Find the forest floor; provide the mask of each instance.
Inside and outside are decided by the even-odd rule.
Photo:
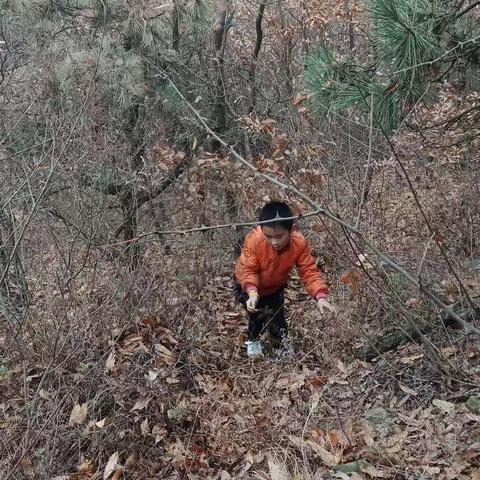
[[[304,227],[314,250],[322,252],[324,273],[332,288],[331,300],[340,308],[337,317],[321,316],[294,276],[285,294],[290,330],[289,343],[279,352],[268,351],[262,359],[250,360],[245,355],[246,314],[234,300],[232,288],[234,234],[229,229],[171,237],[148,237],[142,245],[142,259],[136,269],[129,269],[120,245],[94,248],[73,242],[54,246],[49,238],[69,238],[59,225],[47,232],[41,218],[24,240],[35,248],[25,264],[32,303],[24,324],[13,335],[0,339],[0,419],[0,476],[5,479],[35,478],[60,480],[117,479],[237,479],[306,480],[358,478],[480,480],[480,340],[467,332],[444,327],[417,291],[394,275],[371,273],[359,279],[352,254],[340,228],[328,231],[321,222]],[[475,254],[475,227],[471,208],[478,196],[478,149],[471,148],[471,158],[460,148],[440,153],[411,133],[396,142],[407,172],[412,172],[419,199],[471,296],[480,297],[480,272]],[[449,305],[460,299],[457,285],[438,252],[396,164],[387,158],[376,170],[362,226],[379,247],[406,268],[416,273]],[[229,159],[206,154],[195,163],[150,212],[156,223],[171,229],[232,221],[226,216],[227,194],[239,201],[237,217],[255,218],[254,210],[272,191]],[[433,318],[433,328],[417,343],[411,341],[366,363],[356,357],[372,336],[406,328],[406,308],[413,319]],[[295,170],[293,180],[310,179],[312,192],[324,201],[325,179],[318,171]],[[344,218],[356,217],[347,193],[331,208]],[[440,133],[436,136],[454,145],[456,138]],[[296,211],[306,211],[307,206],[299,202]],[[315,153],[312,166],[319,163]]]
[[[365,343],[357,336],[358,328],[350,322],[350,298],[332,297],[340,308],[339,316],[321,318],[296,281],[287,289],[286,300],[291,330],[289,342],[280,352],[268,351],[262,359],[247,359],[244,346],[246,326],[245,314],[233,299],[230,263],[215,267],[218,275],[196,278],[184,272],[181,259],[192,261],[191,245],[182,253],[183,244],[150,247],[151,268],[170,272],[175,282],[144,285],[140,277],[119,278],[117,284],[138,282],[138,299],[133,315],[124,315],[129,299],[112,293],[112,302],[100,316],[103,324],[72,322],[80,338],[83,329],[95,332],[88,344],[72,345],[67,355],[53,367],[46,363],[25,361],[24,368],[10,367],[2,372],[0,399],[2,437],[7,440],[2,468],[17,465],[8,478],[46,478],[80,480],[103,478],[273,479],[383,478],[400,479],[480,479],[480,399],[475,381],[480,373],[480,342],[462,331],[438,332],[429,336],[430,346],[410,343],[369,363],[354,359],[354,353]],[[104,296],[113,277],[106,276],[93,287],[87,283],[78,286],[91,310],[94,296]],[[40,298],[36,307],[39,320],[46,304]],[[429,348],[443,361],[436,364]],[[62,304],[62,293],[52,292]],[[78,297],[78,312],[83,308]]]

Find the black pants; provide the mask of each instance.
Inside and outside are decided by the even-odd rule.
[[[259,298],[257,308],[258,312],[251,312],[247,311],[249,317],[248,336],[248,340],[257,340],[262,333],[267,330],[271,336],[274,346],[278,346],[283,338],[287,335],[288,329],[285,317],[284,304],[284,297],[283,288],[273,294]],[[248,294],[244,292],[239,284],[235,282],[234,290],[237,299],[246,309],[246,302],[248,299]]]

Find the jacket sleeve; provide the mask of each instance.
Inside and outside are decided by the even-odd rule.
[[[325,298],[329,291],[328,287],[320,271],[316,265],[314,257],[311,254],[310,248],[307,241],[304,239],[304,246],[297,261],[297,266],[300,277],[306,289],[311,296],[316,299],[320,294]]]
[[[245,290],[249,287],[259,288],[259,264],[257,252],[255,236],[253,234],[249,234],[246,238],[242,250],[241,254],[237,262],[235,271],[237,280],[240,284],[243,290]]]

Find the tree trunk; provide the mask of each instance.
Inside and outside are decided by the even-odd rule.
[[[128,114],[129,116],[127,125],[125,129],[126,131],[126,135],[130,143],[130,169],[134,172],[139,171],[143,165],[143,157],[145,150],[145,134],[142,121],[140,117],[141,116],[140,109],[140,103],[137,102],[129,108]]]
[[[350,9],[350,0],[345,0],[345,15],[348,25],[348,29],[349,47],[350,51],[353,51],[355,47],[354,26],[353,22],[352,13]]]
[[[356,358],[366,361],[370,361],[387,352],[393,350],[402,345],[410,341],[417,341],[420,339],[420,335],[431,331],[432,327],[426,325],[422,327],[412,328],[392,332],[369,339],[369,345],[355,354]]]
[[[291,68],[292,58],[292,39],[290,34],[287,34],[283,42],[281,57],[281,63],[283,64],[283,68],[285,77],[285,87],[288,97],[293,97],[293,85]],[[286,30],[285,29],[287,25],[287,20],[286,20],[284,7],[282,2],[279,3],[280,14],[280,18],[282,29]]]
[[[458,67],[458,80],[457,84],[458,86],[458,90],[461,92],[465,91],[467,87],[467,69],[465,65],[462,65]]]
[[[302,3],[302,8],[304,12],[303,21],[304,19],[302,31],[303,43],[302,48],[304,56],[307,57],[309,56],[309,41],[310,43],[308,28],[306,20],[309,19],[310,15],[309,9],[308,0],[303,0]]]
[[[251,89],[250,102],[248,112],[251,113],[255,110],[256,98],[256,86],[255,75],[258,57],[262,43],[263,37],[262,22],[264,17],[264,13],[266,5],[266,0],[262,0],[259,6],[256,21],[256,41],[251,63],[249,75],[249,80]]]
[[[123,230],[124,236],[124,241],[127,242],[125,250],[131,261],[132,270],[138,266],[139,258],[139,244],[134,240],[137,236],[138,230],[138,205],[136,196],[132,188],[128,190],[121,200],[124,216]]]
[[[174,51],[179,52],[179,42],[180,36],[179,29],[180,11],[178,3],[178,0],[174,0],[173,4],[172,13],[172,47]]]
[[[136,269],[139,259],[139,248],[137,242],[134,241],[138,233],[138,210],[139,206],[137,201],[134,182],[130,185],[125,185],[120,199],[122,206],[124,217],[123,227],[124,239],[127,242],[125,250],[131,260],[131,267]],[[130,169],[132,173],[141,171],[143,166],[143,156],[145,152],[145,133],[140,113],[140,107],[139,103],[135,103],[129,110],[129,117],[126,129],[127,136],[131,146],[130,155]]]
[[[119,225],[114,234],[114,238],[118,238],[122,233],[125,244],[125,251],[128,255],[131,261],[131,267],[134,268],[138,265],[140,251],[137,241],[135,240],[138,235],[138,217],[140,208],[147,202],[157,197],[169,187],[188,167],[191,163],[193,152],[189,151],[183,160],[168,177],[158,184],[153,184],[147,189],[136,189],[133,180],[129,181],[127,179],[122,183],[106,185],[98,190],[108,195],[116,195],[121,204],[123,215],[123,223]],[[87,180],[87,184],[98,189],[94,182]]]
[[[224,72],[224,58],[225,48],[229,25],[234,15],[229,13],[229,0],[221,0],[219,6],[217,20],[214,25],[213,32],[213,38],[215,53],[216,85],[215,93],[214,112],[213,111],[214,119],[215,131],[220,133],[226,130],[226,116],[227,107],[226,102],[226,94]]]
[[[0,210],[0,277],[4,277],[3,281],[0,285],[0,313],[2,313],[2,307],[6,310],[17,314],[22,310],[26,309],[28,305],[28,286],[21,256],[20,249],[15,249],[16,237],[15,233],[19,227],[15,223],[15,217],[11,213],[4,210]]]
[[[399,330],[375,337],[369,339],[369,345],[355,354],[355,357],[366,361],[371,361],[386,352],[393,350],[402,345],[410,341],[419,342],[424,334],[431,332],[435,328],[442,328],[449,327],[459,329],[464,327],[459,323],[449,314],[444,312],[441,316],[443,327],[441,325],[436,327],[431,317],[428,322],[419,325],[415,324],[403,330]],[[475,322],[480,316],[480,308],[473,310],[470,308],[463,308],[461,305],[457,304],[453,306],[453,311],[466,322]]]

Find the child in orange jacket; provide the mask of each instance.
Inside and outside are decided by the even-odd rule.
[[[305,288],[316,302],[322,314],[325,309],[335,313],[335,308],[328,301],[328,288],[311,254],[308,243],[302,234],[293,230],[293,214],[288,205],[282,202],[270,202],[264,206],[259,216],[260,224],[246,236],[241,254],[237,262],[235,271],[236,281],[235,289],[238,300],[246,307],[249,317],[247,355],[252,357],[263,354],[259,337],[266,327],[277,345],[287,333],[287,324],[285,319],[283,290],[288,280],[291,269],[296,265]],[[274,312],[267,326],[265,324],[265,315],[260,315],[258,309],[267,307]]]

